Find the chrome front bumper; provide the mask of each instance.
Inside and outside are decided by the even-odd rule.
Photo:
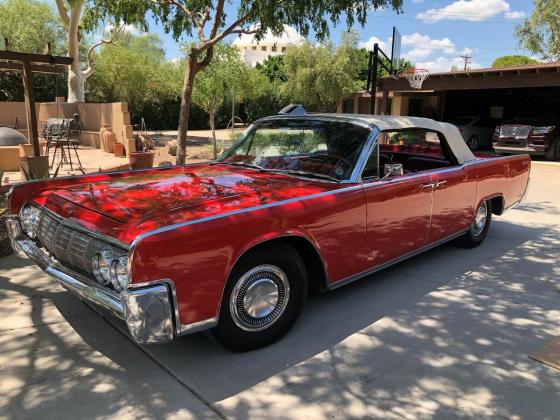
[[[152,284],[146,287],[126,290],[120,293],[96,283],[88,278],[65,267],[52,258],[32,241],[22,230],[18,219],[14,217],[5,219],[13,248],[19,255],[29,257],[44,271],[59,281],[62,286],[87,301],[103,307],[125,321],[132,336],[135,341],[142,344],[171,342],[174,337],[174,311],[171,294],[166,283]]]

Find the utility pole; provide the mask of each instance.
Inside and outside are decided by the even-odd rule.
[[[470,60],[472,57],[467,54],[459,56],[464,60],[464,70],[466,71],[470,62]]]

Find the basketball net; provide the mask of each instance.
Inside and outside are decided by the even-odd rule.
[[[423,69],[410,68],[399,71],[399,75],[406,78],[410,84],[411,88],[416,89],[421,89],[424,81],[428,78],[429,74],[429,70]]]

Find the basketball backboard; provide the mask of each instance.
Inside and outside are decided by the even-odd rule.
[[[396,27],[393,27],[392,45],[391,58],[391,64],[393,73],[395,73],[399,70],[399,66],[401,50],[401,36],[399,32]]]

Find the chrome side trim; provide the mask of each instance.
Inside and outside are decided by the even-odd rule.
[[[333,290],[353,282],[367,276],[384,269],[429,250],[454,239],[464,234],[468,230],[463,230],[459,232],[418,249],[369,269],[355,275],[337,281],[327,286],[327,290]]]
[[[294,198],[247,208],[218,214],[184,222],[182,222],[166,226],[144,233],[136,237],[130,246],[130,250],[132,251],[142,239],[151,236],[179,228],[205,222],[258,210],[270,208],[292,203],[326,196],[342,192],[345,192],[362,189],[362,184],[355,184],[348,187],[344,187],[339,189],[318,193],[307,196]]]
[[[193,323],[180,326],[181,332],[175,335],[184,335],[191,334],[211,329],[218,325],[218,316],[213,317]]]

